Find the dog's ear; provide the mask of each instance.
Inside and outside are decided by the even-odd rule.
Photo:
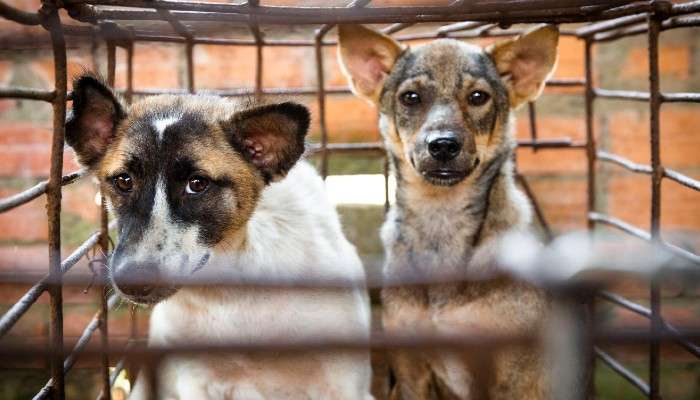
[[[348,79],[352,90],[355,94],[372,102],[377,103],[384,81],[390,72],[396,60],[403,50],[402,46],[390,37],[360,25],[340,25],[338,29],[339,36],[338,45],[338,55],[342,71]]]
[[[122,106],[108,86],[104,84],[100,78],[89,73],[76,77],[73,84],[72,105],[72,111],[67,120],[65,135],[66,142],[74,149],[81,164],[93,169],[102,158],[109,144],[114,138],[118,122],[126,116]]]
[[[516,38],[494,44],[486,49],[503,79],[509,92],[511,107],[515,108],[527,101],[534,100],[540,95],[546,80],[554,70],[558,54],[557,49],[559,34],[558,28],[553,25],[540,25]]]
[[[282,178],[303,154],[304,150],[304,140],[310,124],[310,115],[308,109],[301,104],[290,102],[264,105],[234,114],[230,119],[222,123],[222,128],[227,134],[233,146],[242,154],[244,158],[258,168],[268,183]]]

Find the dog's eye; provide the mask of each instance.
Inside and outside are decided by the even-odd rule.
[[[412,91],[409,91],[405,92],[400,95],[400,99],[401,103],[407,106],[411,106],[419,104],[421,101],[420,95],[417,93]]]
[[[479,106],[483,105],[489,100],[490,96],[489,94],[483,91],[479,90],[474,90],[476,91],[471,92],[468,97],[468,103],[473,106]]]
[[[204,192],[207,188],[209,184],[209,180],[201,176],[196,176],[196,175],[189,178],[188,183],[186,187],[186,193],[191,194],[198,194]]]
[[[127,193],[133,191],[133,180],[127,173],[123,173],[113,178],[113,183],[116,188],[123,193]]]

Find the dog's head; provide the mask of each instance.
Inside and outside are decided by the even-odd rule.
[[[147,98],[126,109],[107,86],[94,76],[87,74],[75,79],[72,114],[66,125],[66,140],[75,151],[80,162],[96,174],[111,209],[118,219],[118,242],[109,264],[113,285],[133,302],[154,303],[174,293],[176,286],[168,281],[188,276],[206,264],[211,254],[219,248],[235,246],[244,240],[245,227],[266,184],[284,176],[304,152],[304,139],[309,123],[309,113],[303,106],[289,102],[263,105],[239,104],[217,97],[191,96],[162,96]]]
[[[539,96],[546,80],[553,70],[557,59],[558,29],[553,26],[540,26],[516,38],[484,48],[449,39],[440,39],[415,49],[404,48],[390,37],[359,25],[344,25],[339,28],[339,56],[342,68],[349,80],[354,93],[377,105],[380,112],[380,127],[389,151],[395,160],[433,185],[447,186],[459,183],[495,154],[513,144],[509,127],[510,116],[513,109]]]

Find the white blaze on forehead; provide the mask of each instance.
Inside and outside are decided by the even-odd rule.
[[[167,188],[163,178],[159,178],[156,184],[154,200],[151,216],[151,227],[159,229],[166,229],[170,218],[170,213],[166,191]]]
[[[153,125],[157,133],[159,141],[162,141],[165,129],[179,120],[181,116],[169,116],[163,117],[156,118],[152,121],[152,125]]]
[[[146,224],[145,231],[140,241],[131,245],[131,253],[125,256],[124,265],[127,261],[136,262],[156,262],[162,276],[176,276],[181,274],[188,275],[197,268],[197,262],[211,250],[199,242],[199,225],[186,225],[180,224],[175,221],[171,207],[168,201],[168,187],[163,176],[159,176],[156,183],[154,198],[150,219],[143,222]]]

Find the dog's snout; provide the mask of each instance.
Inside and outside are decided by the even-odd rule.
[[[461,152],[462,145],[454,135],[449,134],[447,135],[433,135],[427,139],[428,150],[431,156],[437,160],[445,162],[453,159]]]
[[[158,266],[154,263],[145,263],[130,262],[119,267],[113,277],[116,285],[125,295],[139,298],[143,298],[149,296],[157,286],[158,278]]]

